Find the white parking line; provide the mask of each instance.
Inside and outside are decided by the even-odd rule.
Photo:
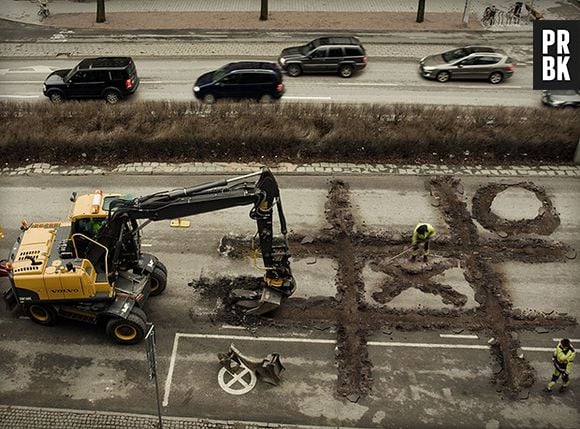
[[[440,334],[439,336],[442,338],[448,338],[467,339],[477,339],[480,338],[476,335],[472,335],[450,334]]]
[[[171,357],[170,364],[168,371],[168,375],[166,380],[164,396],[162,404],[165,407],[167,407],[168,403],[171,384],[174,370],[177,351],[180,334],[177,332],[174,339],[174,343]]]
[[[29,95],[0,95],[0,98],[38,98],[41,96],[37,95],[33,95],[35,96]]]
[[[571,338],[570,340],[569,338],[570,342],[580,342],[580,339],[575,339]],[[563,338],[553,338],[552,340],[556,342],[558,342]]]
[[[336,340],[324,339],[316,339],[277,337],[260,337],[233,335],[176,333],[165,386],[164,396],[162,404],[166,408],[168,405],[171,386],[177,355],[178,345],[180,337],[187,338],[211,339],[230,340],[259,341],[294,343],[329,344],[336,344]],[[392,347],[405,347],[426,348],[449,349],[465,349],[488,350],[492,347],[488,345],[447,344],[439,343],[423,343],[401,342],[388,342],[368,341],[367,346]],[[534,347],[521,347],[521,350],[535,352],[551,352],[554,348]]]

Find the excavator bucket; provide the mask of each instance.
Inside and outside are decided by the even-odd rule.
[[[263,361],[261,365],[256,370],[256,374],[264,381],[270,384],[274,385],[278,385],[281,379],[281,372],[286,369],[281,363],[279,354],[275,353],[268,355]]]
[[[269,288],[264,288],[260,299],[258,302],[254,301],[252,303],[256,305],[247,309],[246,312],[247,314],[258,315],[262,315],[270,312],[274,310],[280,306],[284,295],[279,292]]]

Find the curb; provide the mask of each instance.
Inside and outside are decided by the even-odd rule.
[[[471,166],[435,164],[415,165],[335,163],[319,162],[320,163],[300,164],[282,163],[268,167],[277,175],[314,175],[323,176],[346,175],[384,175],[417,176],[448,175],[490,177],[580,177],[580,166],[569,165],[557,166],[528,166],[524,165],[502,166],[485,166],[479,165]],[[121,164],[112,168],[105,168],[97,166],[62,166],[43,163],[36,163],[14,168],[7,167],[0,170],[0,177],[45,176],[84,176],[107,175],[152,175],[156,176],[171,175],[206,175],[229,174],[244,174],[256,171],[265,165],[257,163],[209,163],[203,162],[181,163],[147,162],[134,162],[136,163]]]

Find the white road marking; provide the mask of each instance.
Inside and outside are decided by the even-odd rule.
[[[176,335],[186,338],[218,339],[238,340],[257,341],[284,342],[306,343],[321,344],[335,344],[337,340],[323,339],[316,339],[296,338],[274,337],[259,337],[245,336],[231,335],[209,334],[195,334],[177,333]]]
[[[140,81],[141,84],[189,84],[193,85],[195,82],[194,80],[174,81],[162,81],[158,80],[158,81],[142,79]]]
[[[29,95],[0,95],[0,98],[38,98],[41,96],[37,95],[33,95],[35,96]]]
[[[50,73],[57,68],[46,66],[40,66],[36,66],[26,67],[18,69],[19,68],[9,69],[0,69],[0,75],[3,75],[11,73],[41,73],[45,74]]]
[[[152,247],[152,244],[148,243],[150,244],[146,243],[142,243],[141,246],[144,247]]]
[[[338,86],[352,86],[375,87],[392,87],[399,86],[407,88],[408,87],[419,87],[438,88],[442,89],[445,88],[450,89],[454,88],[471,89],[491,89],[496,90],[500,88],[503,89],[522,89],[522,86],[508,85],[503,85],[499,86],[495,85],[459,85],[421,84],[404,82],[398,83],[386,83],[370,82],[366,83],[362,82],[347,82],[343,83],[337,83]]]
[[[572,342],[580,342],[580,339],[569,339],[571,343]],[[558,342],[563,338],[553,338],[552,340],[556,342]]]
[[[245,327],[241,326],[223,325],[222,324],[221,328],[224,329],[245,330],[246,328]]]
[[[332,97],[318,97],[300,96],[283,96],[283,99],[286,100],[332,100]]]
[[[5,80],[7,81],[1,80],[0,79],[0,84],[39,84],[39,85],[44,83],[44,81],[25,81],[23,80],[11,81]]]
[[[259,341],[294,343],[329,344],[336,344],[336,340],[324,339],[318,339],[267,337],[258,337],[233,335],[176,333],[166,381],[163,401],[162,405],[167,408],[169,401],[169,397],[179,341],[179,337],[188,338],[211,339],[230,340]],[[438,343],[387,342],[370,341],[366,344],[370,346],[391,347],[404,347],[427,348],[450,349],[465,349],[488,350],[492,347],[488,345],[446,344]],[[541,352],[551,352],[554,348],[536,347],[521,347],[522,351]]]
[[[480,338],[476,335],[471,335],[451,334],[440,334],[439,336],[442,338],[448,338],[467,339],[477,339]]]
[[[162,404],[165,408],[168,405],[170,389],[174,370],[176,357],[178,346],[179,338],[182,334],[176,333],[174,340],[174,343],[171,357],[170,364],[168,371],[168,375],[166,380],[164,396]]]

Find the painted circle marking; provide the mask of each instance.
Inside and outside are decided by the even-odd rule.
[[[257,381],[257,377],[255,373],[243,365],[238,368],[236,373],[229,372],[226,368],[222,367],[218,373],[218,382],[220,387],[226,392],[233,395],[242,395],[251,391],[255,386]]]

